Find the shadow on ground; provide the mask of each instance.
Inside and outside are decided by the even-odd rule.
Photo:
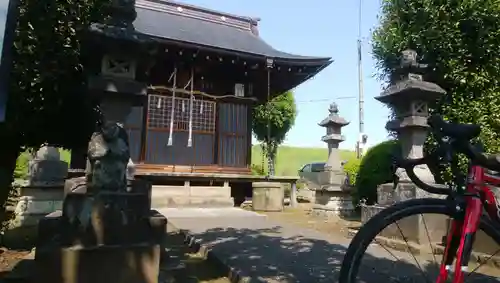
[[[242,271],[244,275],[261,282],[302,282],[306,283],[317,282],[337,282],[342,261],[347,246],[339,244],[332,244],[325,240],[316,239],[304,236],[294,236],[286,237],[282,227],[276,226],[268,229],[254,229],[214,228],[201,233],[194,234],[195,238],[200,239],[203,246],[207,246],[220,258],[224,259],[226,264]],[[435,280],[438,265],[420,262],[421,270],[417,266],[409,253],[403,253],[409,258],[407,262],[401,261],[397,262],[388,252],[379,247],[371,247],[369,252],[362,260],[363,269],[358,276],[358,282],[432,282],[431,278]],[[467,282],[500,282],[495,278],[482,275],[472,275]]]

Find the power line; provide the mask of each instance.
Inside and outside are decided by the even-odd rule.
[[[357,97],[355,96],[345,96],[345,97],[327,98],[319,99],[303,100],[299,100],[295,102],[298,103],[309,103],[326,102],[330,102],[338,100],[350,99],[354,99]]]

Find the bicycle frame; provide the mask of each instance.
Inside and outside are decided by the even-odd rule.
[[[488,185],[496,186],[500,186],[500,176],[489,175],[484,168],[473,164],[469,169],[465,193],[459,194],[455,202],[456,213],[452,220],[447,237],[443,260],[441,264],[439,276],[436,283],[445,283],[451,270],[454,259],[456,259],[455,263],[453,283],[463,283],[465,273],[467,269],[475,237],[483,211],[483,205],[489,217],[498,221],[500,219],[495,197]]]

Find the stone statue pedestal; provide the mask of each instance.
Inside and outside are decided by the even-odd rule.
[[[64,193],[63,187],[68,170],[68,164],[60,159],[60,154],[58,149],[50,146],[43,146],[37,152],[33,160],[29,161],[28,180],[19,182],[18,180],[12,185],[18,188],[19,195],[19,199],[14,211],[15,217],[9,224],[9,226],[4,236],[5,245],[14,248],[25,248],[32,247],[36,241],[38,220],[57,210],[62,208]]]
[[[82,282],[105,283],[115,282],[126,283],[149,283],[158,281],[158,269],[155,267],[160,265],[160,249],[158,244],[154,245],[145,242],[126,246],[105,246],[89,248],[85,248],[80,246],[70,247],[63,247],[54,252],[54,250],[48,249],[37,250],[37,274],[38,282]]]
[[[323,184],[321,188],[316,190],[315,195],[315,203],[312,211],[313,215],[322,217],[341,216],[350,216],[354,210],[350,193],[350,188],[344,185],[346,175],[343,172],[327,171],[325,172],[320,172],[319,180]]]
[[[104,282],[133,283],[158,283],[160,255],[162,243],[166,229],[166,218],[157,212],[150,209],[150,196],[151,184],[141,181],[133,180],[126,192],[100,192],[96,194],[87,192],[85,185],[77,182],[78,190],[69,192],[66,196],[63,209],[50,214],[40,221],[38,229],[38,242],[35,256],[36,270],[36,278],[41,278],[41,282],[62,283],[78,282],[85,283]],[[85,209],[90,209],[88,225],[81,225],[85,220],[80,217]]]
[[[65,196],[62,209],[52,213],[40,220],[38,227],[38,239],[35,255],[35,277],[40,281],[49,283],[86,283],[105,282],[128,283],[158,283],[161,246],[166,230],[166,217],[151,209],[151,183],[133,179],[132,169],[127,179],[127,168],[130,158],[128,135],[119,123],[106,121],[90,139],[87,155],[88,159],[85,177],[67,180],[64,188]]]

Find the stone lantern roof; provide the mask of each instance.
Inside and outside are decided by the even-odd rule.
[[[338,126],[342,127],[348,125],[350,122],[347,121],[343,118],[339,116],[338,111],[339,113],[338,106],[336,103],[331,103],[328,111],[330,112],[329,116],[322,120],[318,125],[324,127],[334,126]]]
[[[422,76],[423,72],[427,69],[428,65],[419,63],[417,61],[417,53],[413,50],[404,50],[402,54],[400,65],[396,70],[396,81],[392,84],[375,99],[385,104],[392,105],[397,104],[401,102],[406,103],[410,103],[417,100],[421,101],[432,102],[436,101],[440,96],[445,94],[447,92],[436,84],[431,82],[423,81]]]

